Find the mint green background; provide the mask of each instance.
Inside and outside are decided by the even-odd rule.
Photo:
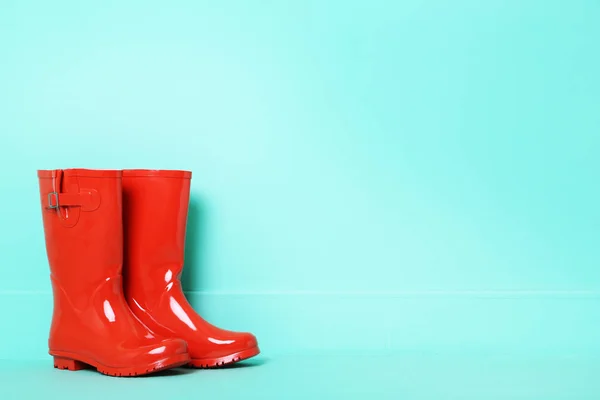
[[[600,4],[596,1],[307,1],[276,2],[138,1],[66,1],[4,0],[0,5],[0,196],[1,312],[2,321],[0,359],[45,359],[51,298],[35,172],[37,168],[170,168],[194,170],[184,284],[194,305],[210,320],[229,328],[255,331],[266,355],[311,352],[471,350],[583,353],[597,350],[600,333],[600,192],[598,185],[600,130]]]

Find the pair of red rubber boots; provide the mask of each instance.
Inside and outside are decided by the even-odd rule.
[[[256,339],[252,334],[224,330],[211,325],[195,312],[184,296],[180,281],[184,260],[184,245],[190,189],[191,172],[176,170],[106,170],[67,169],[63,170],[39,170],[38,174],[47,254],[50,266],[54,303],[53,315],[48,344],[56,368],[76,370],[92,366],[102,373],[115,376],[135,376],[184,365],[200,368],[218,367],[257,355],[259,351]]]

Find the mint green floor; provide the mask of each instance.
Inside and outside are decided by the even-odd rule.
[[[359,398],[388,399],[473,399],[482,400],[505,399],[532,399],[549,400],[600,399],[600,355],[527,355],[487,353],[465,355],[447,354],[409,354],[398,352],[393,354],[331,355],[317,354],[301,355],[261,356],[232,368],[217,370],[192,370],[180,369],[148,377],[128,378],[107,377],[92,371],[63,371],[52,368],[50,360],[23,362],[0,362],[0,379],[3,391],[2,399],[59,398],[64,399],[175,399],[336,399]]]

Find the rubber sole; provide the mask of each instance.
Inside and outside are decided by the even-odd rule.
[[[65,370],[75,371],[85,369],[95,368],[101,374],[117,377],[131,377],[151,374],[163,370],[182,366],[190,362],[190,358],[188,353],[177,354],[142,366],[114,367],[105,366],[93,360],[73,354],[63,353],[58,354],[55,353],[51,354],[54,358],[54,368]]]
[[[258,347],[253,348],[242,351],[226,356],[215,358],[211,358],[193,359],[185,366],[192,368],[204,369],[217,368],[226,365],[235,363],[258,355],[260,351]]]

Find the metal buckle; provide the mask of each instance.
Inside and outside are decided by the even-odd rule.
[[[51,209],[58,209],[59,207],[59,200],[58,193],[56,192],[50,192],[52,193],[48,193],[48,208]],[[53,196],[55,200],[54,205],[53,203]]]

